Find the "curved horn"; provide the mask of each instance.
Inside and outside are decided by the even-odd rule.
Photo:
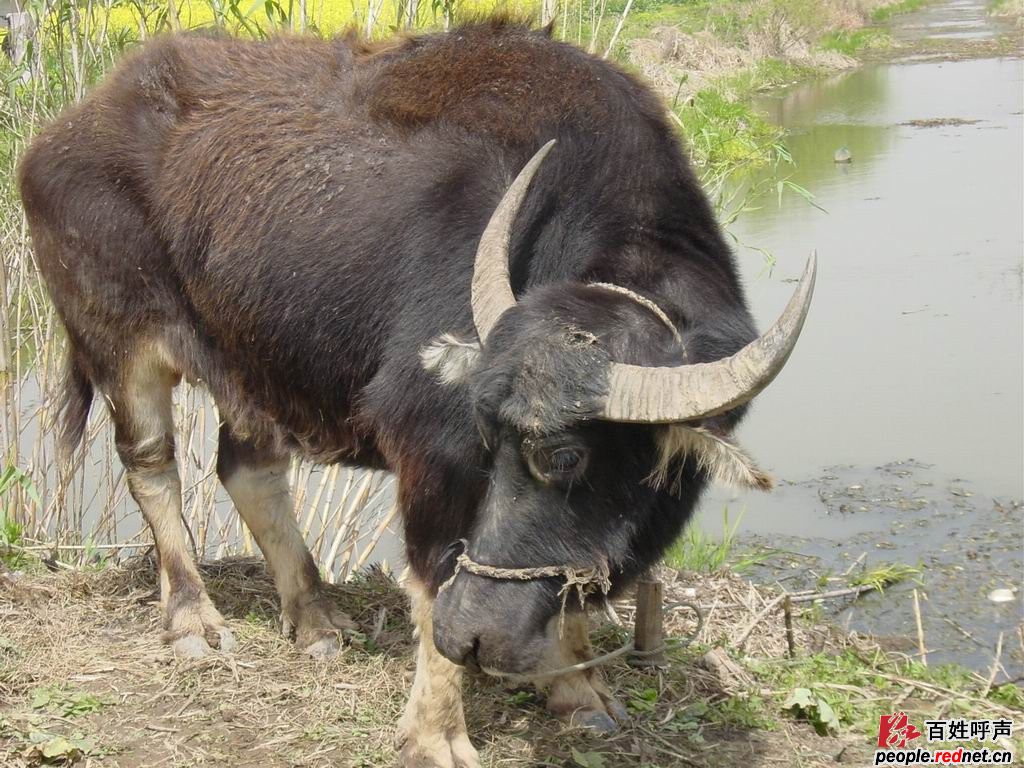
[[[520,172],[506,192],[491,217],[479,243],[476,255],[471,291],[471,300],[474,322],[481,343],[485,343],[486,338],[503,313],[516,304],[511,287],[509,273],[509,250],[513,225],[531,182],[538,168],[556,141],[552,139],[540,148]]]
[[[673,423],[716,415],[748,402],[771,382],[783,368],[796,343],[809,309],[816,276],[816,252],[811,254],[799,284],[782,315],[767,332],[731,356],[714,362],[668,367],[649,367],[612,363],[609,372],[609,392],[602,406],[600,418],[614,421],[645,423]]]

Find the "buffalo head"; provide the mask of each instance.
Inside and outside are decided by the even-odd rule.
[[[694,363],[685,337],[653,302],[630,290],[575,281],[537,286],[516,302],[509,279],[509,249],[513,224],[533,177],[554,142],[547,143],[523,168],[494,212],[478,246],[472,284],[472,310],[480,343],[444,337],[422,351],[424,364],[448,383],[464,386],[492,463],[488,488],[468,541],[454,544],[439,565],[438,580],[445,582],[434,604],[434,638],[437,648],[456,664],[474,660],[486,669],[518,673],[539,672],[559,611],[581,609],[579,600],[563,592],[562,578],[501,579],[454,569],[463,547],[473,562],[504,568],[555,566],[608,569],[613,593],[648,568],[679,533],[708,479],[724,479],[764,489],[771,482],[727,436],[747,403],[777,376],[791,353],[808,312],[816,274],[813,255],[788,307],[767,333],[757,337],[745,312],[715,318],[746,345],[722,359]]]

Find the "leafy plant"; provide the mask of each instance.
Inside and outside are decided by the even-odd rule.
[[[701,732],[704,722],[707,718],[710,708],[705,702],[697,701],[676,712],[672,720],[665,723],[661,726],[664,730],[684,734],[688,741],[696,745],[704,744],[705,740]]]
[[[31,707],[38,710],[43,709],[54,713],[65,718],[71,718],[94,713],[114,702],[84,691],[70,691],[62,688],[44,687],[33,689],[32,694]]]
[[[0,499],[13,489],[20,488],[24,490],[35,503],[39,504],[41,501],[29,475],[17,467],[10,465],[0,475]]]
[[[647,713],[654,712],[658,701],[658,691],[653,688],[646,688],[632,696],[628,701],[629,708],[638,713]]]
[[[24,531],[23,525],[17,521],[11,511],[8,496],[19,489],[38,505],[41,501],[29,475],[16,467],[9,466],[0,475],[0,558],[12,568],[21,568],[24,560],[24,554],[18,550]]]
[[[1017,684],[1008,682],[998,686],[993,687],[989,694],[990,699],[1010,708],[1024,711],[1024,689]]]
[[[582,768],[606,768],[606,762],[602,753],[596,752],[582,752],[572,747],[572,755],[574,764]]]
[[[796,688],[789,695],[783,703],[782,708],[795,716],[808,720],[819,735],[825,736],[838,731],[840,724],[839,719],[830,704],[821,697],[807,688]]]
[[[28,740],[31,746],[24,755],[46,764],[69,764],[79,761],[82,757],[94,753],[94,745],[92,741],[86,738],[81,734],[76,734],[70,738],[41,731],[34,731],[29,734]]]

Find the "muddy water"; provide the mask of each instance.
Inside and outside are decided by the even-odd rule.
[[[951,40],[972,40],[992,39],[1007,33],[1006,29],[991,20],[987,13],[990,3],[985,0],[954,0],[950,2],[940,2],[928,4],[919,12],[896,20],[894,36],[897,41],[916,44],[922,41]]]
[[[815,303],[801,342],[781,378],[761,396],[742,430],[742,441],[783,480],[773,496],[737,498],[718,493],[703,507],[704,526],[721,530],[721,505],[745,511],[741,530],[818,557],[817,568],[835,572],[864,551],[870,563],[891,560],[925,564],[927,639],[939,658],[989,665],[998,631],[1012,632],[1021,617],[1019,600],[995,608],[985,598],[993,586],[1018,586],[1021,581],[1021,499],[1024,494],[1022,271],[1022,108],[1022,61],[1006,58],[878,64],[766,97],[757,106],[770,119],[786,129],[795,167],[784,171],[789,180],[813,192],[818,209],[789,192],[742,217],[733,230],[741,242],[768,249],[778,260],[768,275],[762,257],[740,247],[751,299],[761,324],[768,324],[782,307],[810,249],[818,249],[820,266]],[[961,0],[935,5],[900,22],[898,40],[996,35],[1005,32],[984,15],[984,4]],[[860,601],[853,625],[883,633],[906,634],[913,625],[906,599],[897,589],[888,601]],[[955,615],[975,639],[971,642],[944,619]],[[853,163],[833,163],[835,149],[848,147]]]

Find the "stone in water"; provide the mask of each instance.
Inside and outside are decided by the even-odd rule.
[[[1015,599],[1015,595],[1013,589],[999,588],[991,591],[988,595],[989,600],[994,603],[1001,603],[1010,602]]]

